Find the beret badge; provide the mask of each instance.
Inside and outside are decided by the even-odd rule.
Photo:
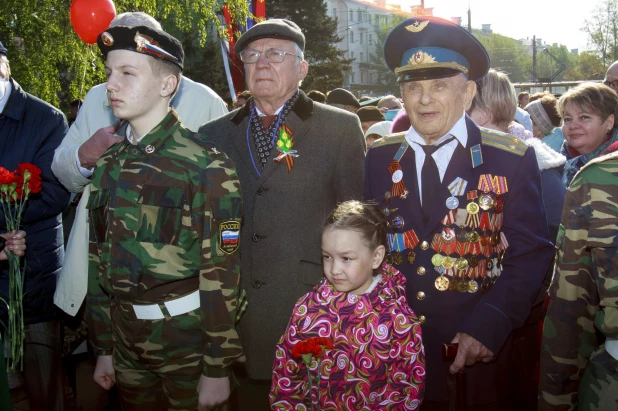
[[[421,22],[417,21],[410,25],[405,27],[408,31],[415,33],[417,33],[423,30],[429,23],[429,21],[425,21]]]
[[[109,47],[113,45],[114,44],[114,40],[110,33],[106,32],[103,32],[101,35],[101,40],[104,45]]]
[[[139,33],[139,30],[135,35],[134,40],[137,46],[136,49],[138,52],[152,55],[158,57],[174,60],[178,60],[177,58],[160,47],[158,42],[154,41],[152,37],[145,35]]]

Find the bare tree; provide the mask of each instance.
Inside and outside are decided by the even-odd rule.
[[[600,57],[605,67],[618,59],[618,0],[603,0],[597,7],[594,13],[590,18],[585,20],[584,25],[581,30],[588,34],[588,43]]]

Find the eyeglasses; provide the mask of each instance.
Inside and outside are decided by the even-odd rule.
[[[609,87],[614,89],[618,89],[618,80],[611,81],[605,80],[604,79],[603,84]]]
[[[301,56],[281,50],[277,49],[269,49],[263,52],[251,49],[247,49],[240,52],[240,58],[243,63],[248,64],[254,64],[258,62],[259,57],[263,54],[269,62],[274,63],[280,63],[284,61],[286,55],[291,55],[297,57],[301,57]]]

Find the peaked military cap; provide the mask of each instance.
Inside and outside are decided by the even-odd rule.
[[[123,26],[115,26],[107,29],[98,36],[97,40],[97,44],[106,60],[109,52],[115,50],[128,50],[147,55],[159,59],[168,61],[177,65],[182,69],[183,68],[184,52],[182,45],[176,38],[165,32],[144,26],[135,26],[131,27]]]
[[[358,108],[361,106],[357,98],[349,91],[340,87],[329,92],[326,102],[328,104],[336,104],[349,105]]]
[[[476,81],[484,77],[489,68],[489,57],[484,47],[473,35],[459,25],[440,18],[427,16],[420,16],[405,20],[392,30],[385,41],[384,50],[384,57],[387,65],[392,72],[398,76],[397,82],[442,78],[462,73],[470,80]]]
[[[0,43],[0,54],[2,54],[6,55],[7,51],[7,50],[3,45],[1,41]]]
[[[290,20],[282,19],[269,19],[255,25],[244,33],[242,35],[235,44],[234,49],[235,53],[238,54],[251,42],[264,38],[270,38],[287,40],[295,42],[303,52],[305,48],[305,37],[298,25]]]

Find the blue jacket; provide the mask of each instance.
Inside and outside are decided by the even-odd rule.
[[[404,133],[385,137],[382,142],[375,143],[367,153],[365,179],[365,201],[374,199],[384,208],[389,207],[390,233],[394,234],[414,230],[419,241],[412,248],[402,249],[403,263],[395,266],[407,277],[407,296],[409,304],[422,321],[423,341],[426,352],[427,375],[425,399],[432,401],[448,402],[447,377],[450,364],[443,361],[441,353],[442,344],[450,343],[458,331],[466,333],[482,343],[495,354],[496,360],[488,364],[478,364],[467,369],[468,404],[478,404],[495,401],[507,395],[509,380],[508,364],[510,351],[506,343],[512,330],[521,326],[529,315],[532,301],[538,292],[553,255],[542,199],[541,182],[534,151],[511,135],[480,129],[467,117],[468,142],[465,148],[458,144],[444,176],[442,185],[436,188],[440,194],[439,204],[426,227],[422,220],[418,189],[414,150],[408,149],[400,160],[404,184],[409,193],[406,199],[392,197],[392,202],[385,201],[384,193],[391,190],[393,179],[389,166],[404,140]],[[487,293],[481,293],[482,277],[477,280],[478,292],[438,291],[435,283],[439,275],[430,260],[437,252],[432,249],[432,240],[440,238],[445,227],[442,222],[449,211],[445,202],[451,195],[447,187],[458,177],[468,182],[464,192],[458,198],[459,208],[464,210],[469,202],[467,192],[476,190],[481,176],[487,174],[506,178],[508,190],[502,197],[504,204],[502,214],[503,222],[501,230],[509,244],[502,262],[503,272]],[[406,225],[399,231],[394,231],[392,222],[396,216],[402,217]],[[450,223],[447,228],[459,231],[459,226]],[[486,263],[485,257],[479,255],[479,264]],[[407,260],[411,250],[416,258]],[[404,242],[405,248],[414,243]],[[487,215],[496,214],[492,208]],[[459,257],[454,251],[450,256]]]
[[[18,164],[29,162],[39,167],[42,172],[42,192],[30,196],[22,218],[22,229],[27,232],[26,275],[24,287],[24,310],[25,322],[29,324],[47,321],[55,317],[53,299],[56,283],[56,277],[61,267],[64,255],[61,213],[68,203],[69,195],[53,174],[51,168],[54,152],[69,129],[64,116],[59,110],[22,90],[18,83],[11,79],[12,89],[5,107],[0,116],[0,165],[11,171],[17,169]],[[7,262],[0,264],[0,296],[6,299],[9,285]],[[6,232],[5,214],[0,209],[0,232]],[[0,303],[0,319],[6,321],[6,306]]]

